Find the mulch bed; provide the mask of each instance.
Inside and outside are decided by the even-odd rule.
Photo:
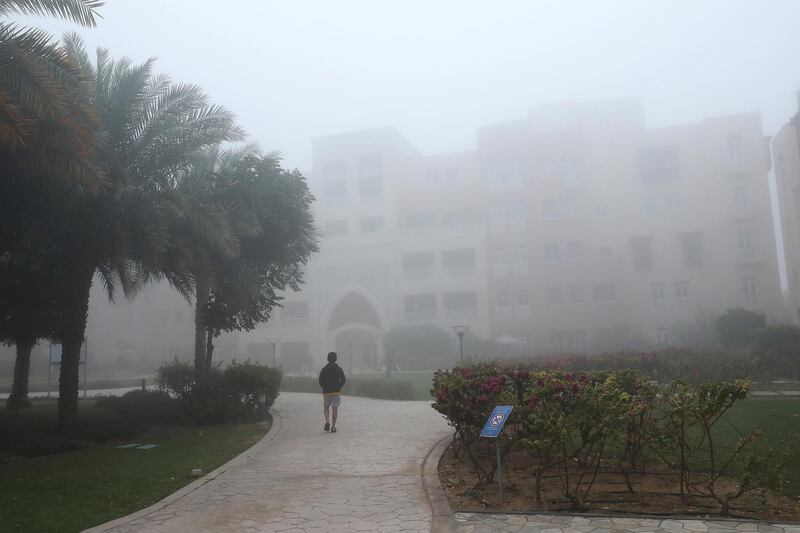
[[[452,446],[447,448],[439,463],[439,474],[442,487],[455,511],[474,511],[478,510],[498,512],[576,511],[565,497],[560,480],[555,469],[544,472],[541,482],[542,502],[536,503],[536,476],[525,453],[508,452],[504,462],[505,499],[500,503],[497,481],[476,486],[477,478],[471,462],[466,456],[455,463]],[[677,477],[662,467],[647,467],[644,472],[633,473],[629,476],[635,492],[629,492],[624,476],[616,472],[600,472],[595,480],[584,507],[577,511],[610,514],[638,514],[720,516],[720,505],[711,498],[695,495],[681,499]],[[800,521],[800,499],[794,499],[759,490],[745,494],[732,505],[730,517],[778,521]],[[733,486],[733,481],[719,480],[717,493],[724,494]],[[487,467],[494,458],[486,456]]]

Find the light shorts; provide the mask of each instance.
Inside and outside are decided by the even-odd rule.
[[[324,396],[324,408],[335,407],[339,408],[341,401],[341,395],[331,395],[329,396]]]

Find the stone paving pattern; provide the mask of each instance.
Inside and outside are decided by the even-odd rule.
[[[650,532],[655,533],[800,533],[800,524],[791,525],[783,524],[764,524],[723,520],[699,520],[603,517],[581,517],[554,515],[522,515],[500,514],[455,513],[456,533],[492,533],[499,532],[522,533],[577,533],[581,532],[606,533]]]
[[[166,507],[110,530],[121,532],[215,532],[221,531],[335,533],[374,531],[382,533],[403,532],[429,532],[431,523],[431,510],[422,485],[421,470],[425,456],[438,441],[451,433],[443,418],[430,408],[430,402],[397,402],[343,397],[337,434],[323,433],[322,395],[281,393],[273,408],[283,419],[274,438],[262,451]]]

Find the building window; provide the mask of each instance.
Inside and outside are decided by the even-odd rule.
[[[516,304],[515,311],[517,319],[526,319],[531,317],[531,304],[529,291],[526,289],[519,289],[516,294]]]
[[[481,217],[479,212],[475,209],[466,209],[462,210],[448,212],[443,215],[443,223],[446,227],[451,228],[481,222]]]
[[[522,204],[516,203],[510,207],[510,219],[512,230],[519,230],[524,228],[524,208]]]
[[[595,216],[600,217],[608,217],[609,215],[609,210],[607,205],[600,205],[595,207]]]
[[[444,307],[447,319],[460,319],[477,318],[477,296],[475,292],[455,292],[444,294]]]
[[[701,232],[689,232],[681,234],[681,239],[684,263],[687,268],[694,268],[701,267],[703,263],[702,236]]]
[[[508,274],[508,270],[509,258],[508,252],[504,250],[495,250],[493,253],[493,274],[496,276],[504,276]]]
[[[384,218],[380,216],[374,216],[372,217],[365,217],[360,220],[360,227],[362,232],[366,233],[377,232],[381,230],[384,226]]]
[[[756,281],[754,276],[746,276],[742,278],[742,287],[744,298],[744,303],[750,306],[754,306],[758,304],[758,297]]]
[[[587,347],[587,335],[585,331],[559,331],[551,333],[551,341],[552,349],[559,352],[572,353],[576,353],[585,352]]]
[[[558,203],[554,201],[548,200],[543,202],[543,215],[544,219],[549,220],[555,220],[560,218],[560,212]]]
[[[476,260],[474,249],[457,249],[442,252],[442,264],[445,274],[453,276],[466,275],[470,275],[474,273]]]
[[[414,213],[406,216],[404,219],[403,227],[407,229],[420,229],[433,227],[436,223],[437,219],[436,214],[428,212],[423,212],[419,213]]]
[[[577,203],[573,201],[571,201],[564,204],[564,214],[566,218],[576,218],[580,216],[580,209]]]
[[[333,220],[335,221],[330,221],[326,224],[325,231],[326,236],[330,237],[344,235],[349,232],[349,220]]]
[[[679,193],[672,193],[667,196],[666,201],[666,207],[669,212],[673,214],[678,213],[681,209],[681,197]]]
[[[584,285],[572,285],[569,289],[569,303],[573,305],[580,305],[585,303],[584,290]]]
[[[651,270],[653,262],[652,253],[652,236],[641,236],[631,238],[632,255],[634,271],[642,272]]]
[[[440,185],[439,174],[438,170],[434,169],[429,169],[426,174],[425,181],[427,188],[431,189],[435,189]]]
[[[547,305],[560,305],[563,303],[562,292],[561,287],[555,286],[549,286],[546,291],[547,297]]]
[[[323,171],[325,179],[329,181],[346,180],[346,165],[345,161],[340,159],[340,160],[329,161],[324,164]]]
[[[668,329],[660,328],[656,330],[656,345],[666,346],[671,344],[670,334]]]
[[[376,198],[381,196],[383,192],[383,179],[379,176],[363,176],[359,178],[359,190],[362,197],[372,198]]]
[[[432,276],[435,268],[435,256],[433,252],[420,252],[418,253],[412,253],[404,254],[402,261],[404,274],[406,278],[416,279],[423,278],[428,278]]]
[[[459,180],[459,170],[455,167],[447,167],[444,172],[445,180],[445,184],[451,186],[457,184]]]
[[[348,192],[348,182],[344,179],[340,179],[336,180],[326,181],[324,185],[324,196],[326,200],[333,202],[346,200]]]
[[[408,295],[404,297],[404,313],[406,321],[430,321],[435,318],[436,310],[436,296],[433,294],[416,294],[412,295]]]
[[[568,159],[561,162],[561,173],[560,178],[562,187],[566,189],[575,189],[578,185],[578,178],[575,161]]]
[[[681,300],[686,301],[689,297],[689,282],[675,282],[675,296],[677,300]]]
[[[566,259],[571,261],[582,260],[583,256],[582,244],[578,241],[570,241],[566,243]]]
[[[678,148],[673,146],[665,147],[653,147],[640,150],[637,155],[638,168],[641,181],[648,182],[656,182],[673,180],[679,177],[679,157]]]
[[[504,231],[505,227],[505,214],[503,208],[497,207],[492,208],[490,222],[491,220],[491,225],[492,231],[496,233],[500,233]]]
[[[549,242],[544,244],[544,258],[546,262],[554,262],[559,260],[560,258],[558,243],[553,242]]]
[[[651,286],[651,291],[653,302],[656,307],[660,307],[663,306],[665,299],[665,287],[664,283],[652,283]]]
[[[747,212],[748,208],[748,202],[747,193],[746,189],[736,189],[734,192],[734,201],[735,209],[737,213],[743,213]]]
[[[607,247],[599,247],[594,250],[594,257],[602,259],[603,258],[609,258],[613,257],[613,248],[605,246]]]
[[[753,252],[751,236],[750,232],[743,231],[737,233],[737,243],[740,251],[743,257],[753,257]]]
[[[595,284],[593,288],[593,298],[594,302],[600,303],[615,302],[615,285],[611,283],[603,283],[601,284]]]
[[[742,154],[742,137],[740,133],[727,135],[726,142],[728,154],[728,160],[732,165],[737,166],[741,164],[743,159]]]
[[[309,316],[309,306],[307,302],[289,302],[284,304],[281,313],[281,324],[288,327],[299,327],[307,325]]]
[[[644,215],[648,216],[652,216],[656,214],[657,210],[657,198],[653,196],[645,198],[643,202],[643,206],[642,208]]]
[[[511,319],[513,315],[508,289],[498,289],[496,292],[496,315],[498,319],[505,320]]]
[[[513,258],[513,270],[514,275],[523,276],[528,274],[528,253],[527,248],[523,247],[518,247],[513,250],[512,254]]]

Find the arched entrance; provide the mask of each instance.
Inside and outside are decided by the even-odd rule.
[[[382,346],[382,322],[378,305],[369,300],[369,295],[357,290],[352,289],[345,292],[332,308],[328,318],[327,326],[329,341],[333,348],[339,355],[340,365],[348,372],[366,372],[379,370],[383,363]]]

